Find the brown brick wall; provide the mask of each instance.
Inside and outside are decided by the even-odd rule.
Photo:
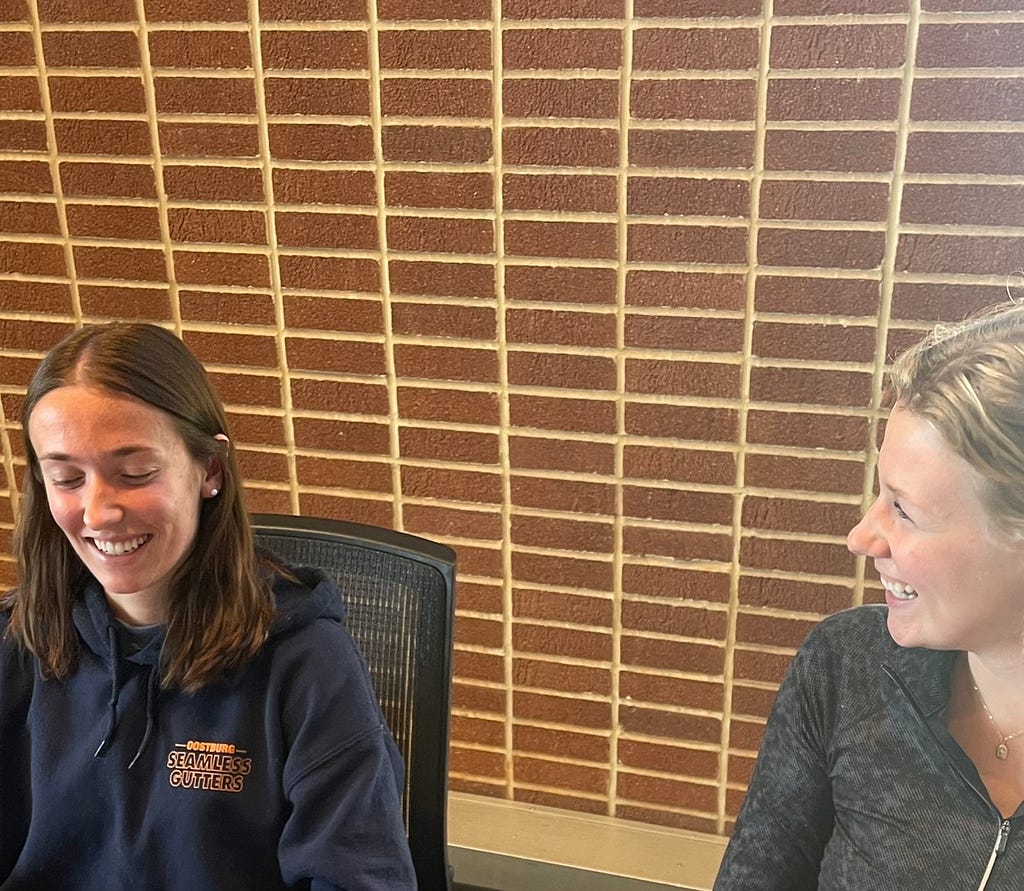
[[[174,328],[208,365],[231,413],[254,509],[328,514],[394,526],[450,542],[461,554],[451,784],[459,790],[713,833],[729,832],[776,685],[802,635],[823,614],[876,597],[877,587],[843,543],[870,490],[884,360],[928,324],[1001,298],[1022,264],[1024,169],[1024,17],[1016,0],[502,0],[220,0],[0,0],[0,580],[14,580],[8,549],[23,462],[17,412],[25,383],[40,355],[75,323],[112,318],[152,319]]]

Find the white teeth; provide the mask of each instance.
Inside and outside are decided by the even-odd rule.
[[[889,581],[883,579],[882,582],[885,589],[898,599],[909,600],[917,597],[917,592],[912,586],[897,582]]]
[[[93,543],[98,550],[107,555],[115,556],[133,552],[141,546],[146,540],[147,536],[141,536],[125,541],[113,542],[93,539]]]

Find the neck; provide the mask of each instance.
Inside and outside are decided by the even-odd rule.
[[[111,610],[115,617],[125,624],[131,626],[146,626],[164,624],[167,620],[167,608],[162,598],[149,596],[145,594],[118,595],[107,593],[106,598]]]
[[[1024,643],[1018,652],[1001,658],[987,657],[973,652],[967,653],[964,662],[968,679],[977,690],[984,707],[991,715],[991,719],[1003,734],[1012,733],[1024,726]]]

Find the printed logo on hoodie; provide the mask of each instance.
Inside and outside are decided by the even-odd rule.
[[[169,770],[169,782],[172,787],[210,791],[217,791],[237,793],[243,791],[245,777],[252,771],[252,759],[246,756],[246,751],[229,743],[189,740],[184,743],[179,743],[169,752],[166,763]]]

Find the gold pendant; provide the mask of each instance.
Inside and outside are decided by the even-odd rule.
[[[1002,741],[997,747],[995,751],[996,757],[1000,760],[1006,760],[1008,756],[1008,751],[1007,746]]]

